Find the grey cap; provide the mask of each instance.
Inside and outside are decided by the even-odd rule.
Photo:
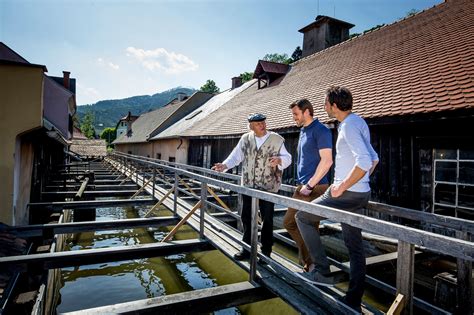
[[[260,113],[253,113],[248,116],[248,122],[255,122],[262,121],[266,120],[266,116]]]

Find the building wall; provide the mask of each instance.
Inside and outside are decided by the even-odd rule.
[[[115,149],[120,152],[147,157],[152,157],[153,155],[153,148],[151,143],[131,143],[127,144],[117,144],[115,145]]]
[[[9,224],[15,224],[15,211],[25,211],[22,209],[16,209],[16,205],[14,205],[14,194],[18,194],[20,190],[19,176],[14,176],[15,166],[15,162],[21,162],[15,155],[16,148],[21,148],[21,143],[19,139],[19,135],[33,129],[41,127],[43,108],[42,104],[43,94],[43,71],[41,68],[7,65],[0,65],[0,125],[2,130],[0,133],[0,142],[2,145],[0,152],[0,177],[2,180],[2,189],[0,189],[0,221]]]
[[[165,139],[161,140],[156,140],[152,142],[153,146],[153,151],[154,153],[153,158],[157,158],[168,161],[173,161],[180,163],[187,164],[189,140],[185,139]]]

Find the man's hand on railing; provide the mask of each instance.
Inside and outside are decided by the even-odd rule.
[[[226,170],[227,168],[227,166],[225,164],[221,163],[216,163],[211,169],[216,171],[218,172],[222,172]]]

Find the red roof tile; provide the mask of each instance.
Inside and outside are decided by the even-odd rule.
[[[325,90],[331,85],[344,85],[352,90],[354,98],[354,111],[364,117],[377,117],[446,111],[459,108],[474,108],[474,22],[474,1],[458,0],[444,3],[393,24],[357,37],[304,58],[291,65],[290,70],[279,84],[258,90],[256,84],[240,94],[194,126],[192,133],[197,136],[239,134],[246,132],[246,118],[248,113],[258,111],[267,115],[267,125],[271,130],[295,126],[288,107],[293,100],[304,97],[309,99],[315,107],[315,117],[326,123],[330,120],[324,110],[323,103]]]

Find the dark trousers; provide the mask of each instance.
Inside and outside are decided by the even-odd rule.
[[[265,255],[269,256],[271,254],[273,242],[273,225],[274,203],[263,200],[259,200],[259,206],[261,215],[263,220],[263,224],[261,232],[262,251]],[[244,232],[243,235],[243,241],[250,245],[251,243],[251,205],[252,197],[246,195],[242,195],[243,199],[243,203],[241,217]]]
[[[349,251],[350,265],[350,277],[349,286],[346,297],[347,304],[356,308],[360,307],[361,299],[363,295],[365,283],[366,263],[361,229],[342,223],[341,225],[344,242]],[[329,272],[329,264],[323,247],[321,243],[319,232],[314,227],[315,224],[324,219],[324,218],[302,211],[298,211],[296,215],[296,220],[302,236],[317,270],[323,274]],[[340,197],[332,198],[329,188],[322,196],[311,202],[313,203],[352,212],[361,214],[368,203],[370,196],[370,192],[357,192],[345,191]]]

